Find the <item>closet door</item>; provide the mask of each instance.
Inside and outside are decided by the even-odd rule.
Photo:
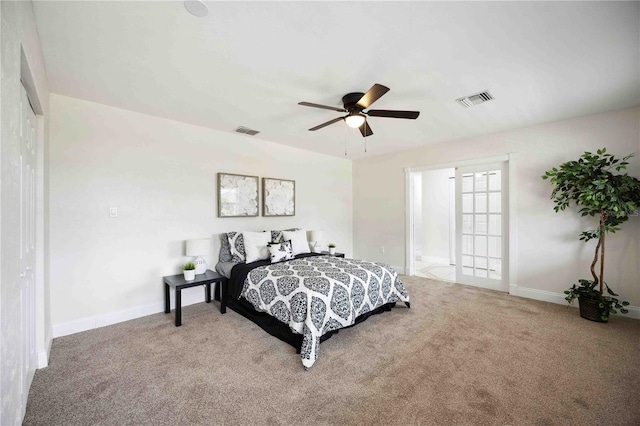
[[[21,320],[21,332],[24,344],[21,350],[21,377],[23,401],[22,414],[25,411],[29,388],[36,368],[35,331],[35,264],[36,188],[36,148],[37,144],[36,129],[36,117],[29,102],[25,88],[21,87],[22,91],[21,100],[21,108],[20,139],[21,145],[20,168],[20,280],[21,296],[20,300]]]

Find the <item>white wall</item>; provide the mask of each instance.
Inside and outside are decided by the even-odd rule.
[[[442,169],[422,172],[423,235],[424,244],[423,253],[423,258],[429,261],[438,262],[449,264],[450,244],[449,246],[450,232],[450,186],[449,177],[451,174],[451,169]]]
[[[593,255],[594,242],[586,244],[578,241],[578,236],[588,222],[577,217],[574,210],[555,213],[550,199],[551,185],[540,178],[544,171],[566,161],[576,159],[586,150],[594,151],[604,146],[614,155],[621,156],[635,152],[629,171],[632,176],[640,177],[640,108],[632,108],[623,110],[551,123],[522,129],[461,140],[414,150],[355,161],[353,166],[354,212],[354,257],[379,261],[398,266],[405,265],[405,183],[404,168],[441,164],[512,153],[512,168],[511,183],[514,187],[517,228],[510,231],[515,233],[517,246],[510,249],[517,262],[516,281],[509,284],[519,286],[518,294],[542,297],[546,296],[555,301],[562,301],[561,293],[579,278],[590,278],[589,265]],[[634,306],[640,306],[640,217],[632,217],[623,226],[622,231],[607,237],[606,280],[620,295]],[[377,249],[383,243],[387,249],[384,254]]]
[[[352,167],[350,161],[282,146],[247,136],[231,134],[58,95],[51,95],[50,204],[51,208],[51,298],[54,335],[61,335],[161,310],[163,298],[162,276],[180,273],[180,265],[189,259],[184,256],[184,239],[205,238],[226,231],[281,229],[292,227],[323,230],[325,243],[335,242],[339,251],[352,255]],[[296,216],[281,218],[217,218],[216,193],[216,172],[225,172],[296,180]],[[204,258],[212,269],[217,261],[217,253]],[[189,289],[199,302],[203,300],[202,289]],[[109,218],[110,206],[118,208],[118,218]]]
[[[36,297],[36,348],[42,361],[46,366],[48,348],[51,341],[51,327],[48,310],[47,251],[47,220],[46,215],[48,198],[46,190],[48,122],[48,108],[49,92],[46,74],[33,14],[31,2],[1,1],[0,8],[1,85],[0,90],[0,135],[1,190],[0,263],[1,267],[0,286],[0,425],[21,424],[23,407],[21,403],[23,396],[21,379],[22,359],[21,352],[25,344],[25,336],[21,326],[21,285],[19,277],[20,183],[20,147],[19,130],[21,113],[20,108],[21,84],[19,80],[23,79],[39,114],[38,165],[37,197],[38,201],[37,222]]]

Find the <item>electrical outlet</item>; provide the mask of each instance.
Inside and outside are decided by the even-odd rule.
[[[381,246],[380,249],[380,253],[384,253],[385,251],[385,250],[384,246]]]
[[[114,218],[118,217],[118,211],[117,207],[110,207],[109,210],[109,217]]]

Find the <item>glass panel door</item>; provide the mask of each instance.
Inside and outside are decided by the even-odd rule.
[[[508,292],[508,283],[505,272],[507,247],[506,215],[507,211],[507,182],[506,163],[497,163],[460,168],[456,170],[456,279],[459,283],[483,287]]]

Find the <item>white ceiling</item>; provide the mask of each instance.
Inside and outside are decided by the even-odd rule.
[[[261,131],[255,138],[342,157],[346,142],[350,158],[376,155],[439,142],[633,106],[640,104],[640,2],[263,2],[207,2],[209,15],[199,19],[186,12],[182,2],[65,2],[49,1],[33,3],[49,79],[51,92],[230,132],[240,125]],[[341,113],[296,105],[300,100],[341,107],[341,97],[348,92],[365,92],[376,82],[392,89],[371,108],[422,111],[417,121],[373,117],[368,120],[375,134],[367,139],[367,154],[359,131],[340,122],[312,133],[307,129],[336,117]],[[496,100],[466,109],[455,103],[455,98],[489,90]]]

